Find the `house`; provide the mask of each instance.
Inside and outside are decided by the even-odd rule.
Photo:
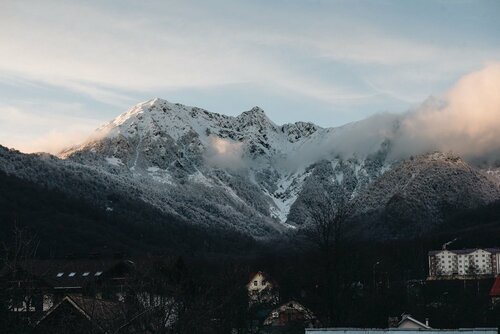
[[[493,303],[498,303],[496,302],[500,301],[500,276],[497,276],[489,293],[491,299]]]
[[[295,324],[299,324],[305,327],[312,326],[316,325],[318,321],[312,311],[296,301],[292,300],[272,310],[268,317],[264,321],[264,326],[289,326]]]
[[[429,280],[444,279],[472,279],[480,277],[493,277],[500,274],[500,248],[491,248],[479,249],[475,249],[449,250],[445,249],[437,251],[431,251],[428,253],[429,271]]]
[[[117,259],[102,259],[94,258],[90,259],[35,260],[27,260],[3,268],[0,272],[0,277],[3,289],[11,296],[12,303],[9,309],[14,312],[20,312],[39,313],[47,311],[67,294],[77,294],[91,296],[100,298],[104,296],[112,299],[119,300],[124,298],[124,288],[127,281],[127,277],[135,271],[135,263],[129,260]]]
[[[93,298],[70,295],[65,297],[56,304],[39,320],[35,324],[34,329],[34,333],[70,333],[75,334],[86,333],[115,333],[119,328],[121,333],[131,333],[127,328],[128,326],[126,305],[118,302]]]
[[[413,329],[403,328],[400,329],[396,328],[385,329],[363,328],[305,328],[305,334],[423,334],[421,333],[430,334],[498,334],[498,328],[471,328],[449,329],[427,329],[417,328]]]
[[[426,319],[425,323],[419,321],[412,317],[411,315],[407,314],[403,314],[400,321],[398,322],[396,327],[394,328],[403,329],[425,329],[423,330],[431,329],[430,325],[429,327],[428,319]]]
[[[273,280],[270,275],[262,271],[260,271],[251,274],[249,281],[246,286],[248,294],[249,300],[249,305],[252,306],[258,304],[267,304],[276,305],[279,301],[279,287],[276,281]]]

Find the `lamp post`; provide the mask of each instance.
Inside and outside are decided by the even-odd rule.
[[[378,285],[376,281],[375,268],[375,267],[381,263],[381,260],[378,260],[377,262],[373,264],[372,268],[373,284],[374,287],[376,292],[378,289]]]

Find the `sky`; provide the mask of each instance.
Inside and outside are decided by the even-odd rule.
[[[368,1],[277,0],[231,1],[15,1],[0,0],[0,144],[26,152],[43,151],[53,152],[65,145],[81,141],[102,123],[107,122],[137,103],[156,97],[230,115],[236,115],[257,105],[277,124],[299,121],[310,121],[322,126],[337,126],[383,112],[404,112],[417,106],[432,95],[441,96],[465,76],[500,61],[500,0]]]

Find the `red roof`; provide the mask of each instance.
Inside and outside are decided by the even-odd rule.
[[[497,276],[493,285],[490,291],[490,296],[493,297],[500,297],[500,276]]]

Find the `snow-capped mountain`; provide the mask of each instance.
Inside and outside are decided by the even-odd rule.
[[[99,129],[87,143],[62,152],[60,157],[81,164],[95,166],[113,174],[126,175],[140,184],[149,186],[152,192],[166,194],[176,199],[182,208],[172,205],[172,209],[178,213],[182,210],[197,211],[207,210],[206,214],[222,204],[235,215],[245,212],[256,219],[264,220],[275,229],[294,228],[304,222],[299,213],[293,211],[294,204],[312,181],[330,165],[332,174],[330,180],[340,189],[347,185],[350,192],[357,192],[381,175],[391,165],[385,160],[388,150],[387,133],[380,132],[371,139],[371,147],[363,152],[345,153],[344,140],[362,131],[363,124],[352,124],[339,128],[322,128],[311,123],[300,122],[280,126],[272,122],[260,108],[256,107],[235,117],[212,113],[199,108],[170,103],[158,98],[136,106]],[[197,205],[186,209],[184,204],[192,201]],[[204,197],[195,199],[200,193]]]
[[[310,221],[305,201],[314,196],[328,196],[335,201],[347,197],[354,203],[353,226],[386,237],[426,231],[444,219],[444,211],[453,208],[473,208],[500,199],[498,181],[493,170],[483,171],[452,155],[435,153],[408,159],[394,153],[393,146],[399,135],[402,116],[383,114],[337,128],[324,128],[305,122],[281,125],[274,124],[259,107],[255,107],[235,117],[223,115],[158,99],[154,99],[137,105],[100,128],[83,144],[61,152],[59,158],[40,156],[23,157],[8,151],[0,154],[3,170],[42,184],[49,183],[59,189],[84,196],[94,196],[95,201],[102,201],[108,210],[113,210],[112,192],[124,193],[188,222],[209,226],[225,226],[259,238],[299,228]],[[85,178],[92,179],[75,190],[72,185]],[[66,175],[62,180],[47,181],[59,174]],[[406,224],[402,229],[397,223]]]

